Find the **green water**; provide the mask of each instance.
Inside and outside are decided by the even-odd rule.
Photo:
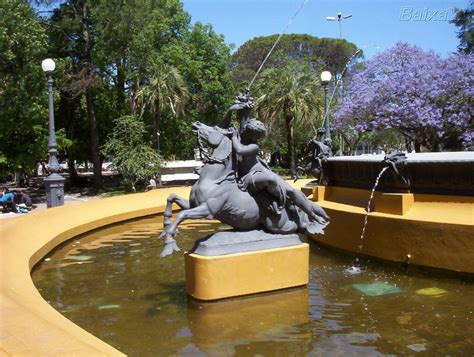
[[[164,243],[157,238],[162,226],[161,217],[152,217],[106,228],[77,238],[58,248],[33,269],[32,277],[42,296],[56,309],[73,322],[130,356],[182,355],[187,356],[302,356],[376,356],[380,355],[469,356],[474,355],[474,284],[459,278],[438,278],[412,271],[366,262],[357,262],[352,256],[344,256],[311,244],[310,263],[310,282],[307,287],[276,293],[208,303],[196,302],[185,295],[183,255],[179,253],[164,259],[158,258]],[[177,240],[182,250],[191,249],[194,240],[224,227],[218,223],[202,221],[191,221],[180,229]]]

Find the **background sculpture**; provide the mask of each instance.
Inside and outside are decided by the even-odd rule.
[[[325,184],[325,179],[323,169],[323,161],[327,160],[328,158],[333,156],[333,153],[331,149],[332,142],[330,138],[323,138],[326,129],[322,128],[322,129],[318,130],[318,134],[309,141],[306,147],[305,151],[305,155],[303,161],[305,162],[304,167],[298,166],[298,171],[308,176],[312,176],[316,178],[319,184]]]

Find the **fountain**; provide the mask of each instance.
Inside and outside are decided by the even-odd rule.
[[[190,286],[185,279],[207,278],[199,264],[208,260],[218,264],[219,259],[203,255],[220,253],[222,248],[211,239],[201,246],[195,244],[195,240],[216,232],[228,231],[230,227],[215,221],[191,220],[182,224],[179,238],[188,255],[174,254],[163,259],[157,259],[164,242],[157,238],[164,225],[171,228],[180,213],[171,213],[165,207],[166,197],[189,196],[191,190],[185,187],[155,190],[146,193],[94,201],[38,213],[1,224],[0,250],[15,253],[5,255],[0,279],[2,296],[0,308],[5,319],[1,348],[11,354],[80,354],[89,355],[154,354],[158,351],[169,354],[326,354],[343,352],[347,354],[407,354],[421,351],[466,354],[474,348],[469,334],[473,327],[472,311],[466,308],[474,297],[473,285],[465,278],[441,278],[412,271],[408,276],[402,266],[381,265],[360,257],[356,267],[352,255],[348,256],[320,247],[325,245],[358,252],[367,203],[377,175],[381,176],[368,217],[362,254],[406,263],[440,267],[469,273],[472,261],[472,215],[472,199],[467,196],[472,176],[464,175],[468,183],[456,188],[460,195],[438,195],[411,189],[419,178],[410,171],[415,157],[408,154],[406,160],[395,160],[394,166],[383,157],[355,158],[371,167],[366,186],[347,187],[331,186],[335,179],[329,170],[326,174],[328,186],[314,186],[312,198],[331,216],[331,224],[319,223],[325,230],[325,237],[309,233],[314,240],[322,241],[318,246],[305,243],[263,250],[300,249],[304,253],[293,262],[280,256],[265,260],[253,259],[250,271],[255,275],[260,272],[269,280],[275,279],[266,268],[284,266],[288,277],[307,277],[294,284],[283,285],[287,289],[271,292],[276,286],[254,291],[235,291],[211,298],[232,297],[215,302],[202,302],[186,295],[205,283]],[[350,158],[337,157],[326,159],[337,170],[345,170],[344,164],[352,165]],[[224,267],[228,272],[224,280],[242,270],[247,263]],[[457,165],[473,165],[469,153],[459,153]],[[248,256],[258,254],[258,250],[241,254],[234,251],[224,257]],[[219,272],[219,266],[204,267],[204,272]],[[396,192],[384,192],[388,187],[397,187]],[[184,263],[198,254],[197,262]],[[250,242],[259,249],[261,241]],[[205,128],[210,133],[222,129]],[[260,295],[235,296],[256,292]],[[446,162],[455,173],[454,164]],[[342,169],[334,161],[342,161]],[[444,187],[437,179],[436,187]]]
[[[472,353],[473,310],[468,308],[474,297],[474,290],[468,279],[439,278],[416,273],[408,274],[398,266],[381,265],[361,257],[356,267],[352,257],[324,249],[324,245],[394,261],[470,273],[474,272],[472,234],[473,153],[407,155],[406,161],[381,157],[320,157],[318,170],[323,169],[325,184],[311,188],[311,197],[307,199],[295,184],[290,185],[277,177],[255,157],[252,165],[235,165],[234,154],[244,156],[246,146],[259,144],[245,133],[246,126],[259,128],[259,123],[250,119],[251,100],[245,95],[234,103],[240,124],[240,129],[231,127],[227,116],[220,128],[212,128],[201,123],[194,125],[207,166],[201,170],[202,180],[191,190],[185,187],[152,191],[142,194],[111,198],[47,211],[1,223],[0,249],[4,253],[0,275],[1,351],[9,355],[175,355],[227,355],[240,354],[263,355],[386,355],[400,355],[426,351],[432,354]],[[213,196],[221,185],[234,195],[245,196],[247,205],[242,210],[225,191]],[[179,236],[187,255],[170,254],[179,249],[175,239],[178,225],[185,219]],[[304,232],[321,245],[301,242],[297,232]],[[192,218],[216,218],[241,231],[235,232],[217,221],[197,221]],[[219,233],[195,245],[195,240],[215,232]],[[206,154],[204,143],[214,148],[214,153]],[[181,212],[173,212],[173,202],[182,208]],[[265,228],[268,232],[256,233],[256,228]],[[225,299],[211,302],[198,301],[194,297],[204,300]]]
[[[325,238],[313,236],[314,240],[324,245],[391,261],[465,273],[474,273],[474,247],[472,243],[474,178],[474,152],[452,152],[448,153],[420,153],[388,155],[371,155],[328,157],[321,163],[324,179],[321,183],[306,190],[310,190],[314,201],[318,202],[331,216],[332,224],[327,228]]]

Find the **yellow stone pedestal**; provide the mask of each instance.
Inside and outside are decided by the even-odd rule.
[[[384,193],[378,192],[375,196],[375,211],[377,212],[398,215],[404,215],[408,213],[413,206],[414,202],[414,195],[411,193]]]
[[[204,256],[190,253],[185,254],[186,290],[188,294],[199,300],[212,300],[270,291],[308,284],[309,254],[309,245],[305,243],[294,246],[226,255],[212,256]]]
[[[300,188],[302,189],[301,190],[307,197],[313,194],[313,187],[315,186],[308,186],[310,187],[304,186]]]

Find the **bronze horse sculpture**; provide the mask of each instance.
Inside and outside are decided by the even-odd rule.
[[[263,229],[272,233],[285,234],[298,232],[323,233],[323,229],[328,223],[329,218],[322,208],[308,200],[301,191],[296,190],[280,177],[278,184],[283,186],[290,199],[286,201],[283,209],[277,212],[270,208],[273,198],[264,192],[249,192],[240,186],[235,168],[236,162],[232,144],[232,130],[215,127],[211,127],[196,121],[192,126],[193,132],[197,135],[200,146],[204,140],[213,151],[212,155],[206,155],[204,165],[201,169],[199,178],[192,187],[189,200],[184,199],[174,194],[169,195],[164,215],[164,229],[160,236],[165,238],[165,247],[160,256],[163,257],[171,254],[179,249],[174,238],[180,223],[187,219],[216,219],[240,231]],[[177,204],[182,210],[177,215],[175,220],[171,223],[172,209],[173,202]]]

